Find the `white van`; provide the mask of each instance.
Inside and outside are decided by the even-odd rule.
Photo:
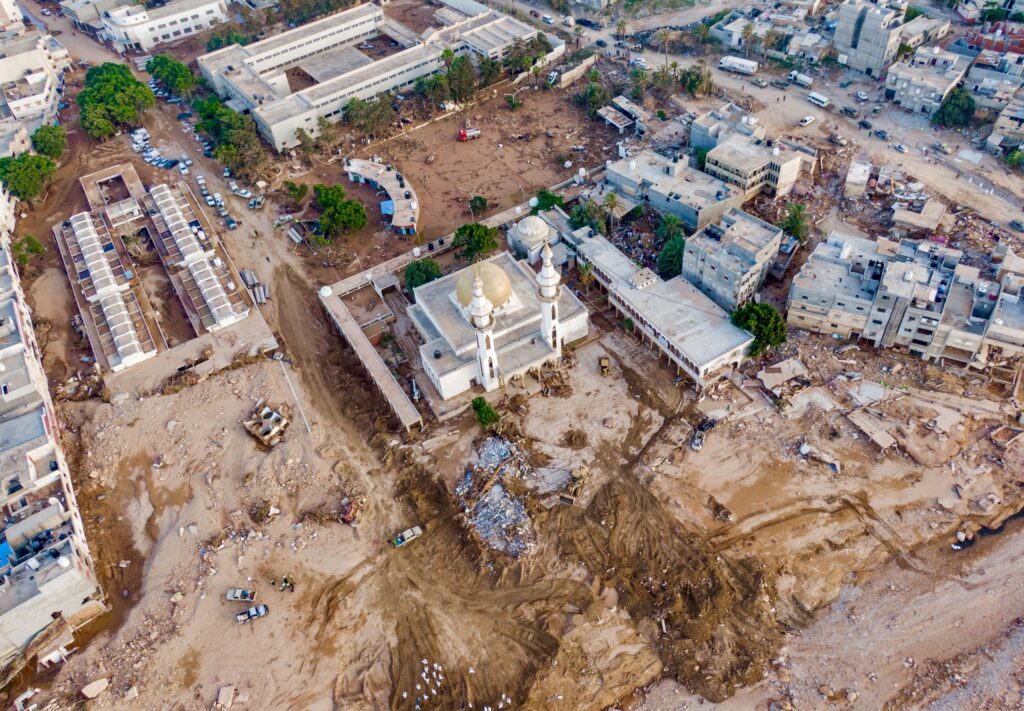
[[[552,16],[548,15],[543,15],[542,20],[545,23],[549,25],[553,25],[554,24],[554,20]]]
[[[806,97],[809,102],[822,108],[827,108],[830,104],[830,99],[827,97],[816,92],[811,92]]]

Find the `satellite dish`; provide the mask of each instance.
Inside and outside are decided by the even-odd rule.
[[[529,198],[528,204],[529,204],[531,208],[535,208],[538,206],[539,202],[538,198],[536,196]]]

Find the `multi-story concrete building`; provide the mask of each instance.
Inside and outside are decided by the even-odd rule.
[[[938,46],[918,49],[910,62],[892,65],[886,78],[885,96],[905,109],[917,113],[932,114],[939,108],[946,97],[963,80],[970,62],[965,56],[942,50]]]
[[[44,639],[43,647],[32,649],[42,659],[60,655],[71,631],[106,610],[86,542],[84,529],[67,465],[59,445],[59,422],[51,401],[30,314],[10,252],[10,236],[14,223],[14,201],[5,193],[0,193],[0,463],[2,467],[0,541],[0,666],[7,667],[22,658],[27,648]],[[57,630],[51,639],[40,633]]]
[[[833,43],[839,63],[875,77],[881,77],[897,57],[901,36],[901,25],[904,9],[875,4],[864,0],[847,0],[839,6],[837,22]]]
[[[620,195],[631,201],[647,204],[661,212],[678,215],[689,233],[721,218],[728,211],[741,205],[744,195],[736,187],[708,174],[689,167],[685,158],[669,158],[645,149],[633,157],[607,162],[605,181]]]
[[[14,157],[31,149],[31,140],[25,125],[11,117],[0,119],[0,157]]]
[[[804,159],[800,153],[790,149],[780,141],[769,147],[766,141],[751,136],[735,133],[719,143],[706,154],[704,172],[740,188],[746,201],[766,190],[779,197],[787,195],[792,191],[804,165]]]
[[[720,223],[707,225],[686,241],[682,265],[682,276],[708,296],[725,311],[730,312],[748,302],[762,285],[781,244],[783,230],[739,209],[733,209],[723,216]]]
[[[52,36],[33,31],[25,34],[0,40],[0,92],[4,108],[2,113],[18,121],[26,122],[26,130],[30,133],[43,123],[47,122],[55,116],[59,99],[59,92],[63,84],[63,71],[71,64],[67,50]]]
[[[948,35],[951,25],[948,19],[933,18],[926,15],[921,15],[906,23],[901,27],[900,43],[914,49],[926,44],[931,44],[939,41]]]
[[[609,302],[623,318],[631,321],[634,333],[640,335],[645,344],[665,355],[679,373],[684,373],[694,381],[699,392],[743,363],[753,339],[752,335],[732,324],[728,314],[689,282],[680,276],[665,281],[649,269],[638,269],[631,259],[599,234],[581,240],[577,248],[577,261],[590,265],[597,284],[608,293]]]
[[[719,108],[709,111],[697,117],[690,123],[690,145],[693,150],[710,150],[731,136],[737,134],[748,136],[759,141],[766,138],[766,130],[755,115],[750,114],[736,104],[728,103]]]
[[[1004,153],[1014,150],[1024,143],[1024,99],[1014,98],[1001,111],[993,126],[992,131],[986,141],[986,149],[996,153]]]
[[[85,33],[98,40],[105,29],[103,18],[106,13],[126,4],[126,0],[63,0],[60,4],[62,11],[76,29]]]
[[[5,35],[21,33],[25,27],[23,14],[14,0],[0,0],[0,33]]]
[[[367,3],[244,47],[235,45],[202,56],[197,60],[204,79],[236,110],[250,112],[260,132],[277,151],[299,144],[295,132],[300,129],[315,136],[319,119],[338,122],[351,99],[369,99],[381,93],[411,88],[418,79],[444,69],[443,50],[450,49],[458,56],[503,58],[514,43],[529,40],[538,34],[538,30],[511,17],[473,3],[466,9],[483,8],[480,13],[439,30],[430,30],[423,38],[385,16],[379,6]],[[401,46],[400,51],[375,61],[358,51],[355,44],[385,33]],[[287,72],[302,72],[311,84],[293,92]],[[564,53],[565,43],[545,34],[553,48],[548,60]]]
[[[101,17],[104,28],[103,37],[110,40],[119,52],[146,52],[158,44],[173,41],[194,35],[228,19],[228,12],[224,0],[174,0],[162,6],[148,9],[143,5],[125,5],[104,11]]]
[[[834,233],[815,250],[793,282],[789,297],[787,321],[792,326],[839,337],[864,339],[877,347],[895,347],[927,360],[956,366],[993,364],[1003,358],[1024,355],[1024,302],[1020,301],[1020,276],[1009,272],[998,282],[981,279],[979,270],[959,263],[963,253],[934,243],[903,240],[898,245],[887,240],[875,241]]]

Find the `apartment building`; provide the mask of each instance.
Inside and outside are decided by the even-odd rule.
[[[69,18],[74,28],[98,40],[105,30],[103,19],[105,14],[125,4],[127,0],[62,0],[60,6],[64,16]]]
[[[717,221],[732,208],[738,208],[743,200],[743,194],[738,188],[708,174],[689,167],[687,161],[678,157],[668,158],[645,148],[635,156],[606,163],[606,183],[626,200],[649,205],[660,212],[676,214],[681,220],[689,234],[710,223]]]
[[[701,391],[743,363],[754,336],[732,324],[728,314],[681,275],[665,281],[649,269],[638,269],[631,259],[601,235],[594,235],[580,241],[577,247],[577,260],[592,267],[592,273],[598,286],[608,294],[609,302],[623,318],[631,320],[634,333],[649,347],[666,356],[678,373],[685,374],[694,381],[697,390]]]
[[[860,338],[880,348],[898,348],[926,360],[957,366],[985,365],[999,358],[1024,354],[1024,303],[1020,298],[1020,276],[1010,273],[999,282],[982,279],[978,269],[960,263],[962,252],[933,243],[904,240],[897,244],[885,240],[873,241],[832,232],[827,241],[819,245],[794,279],[789,296],[787,322],[792,326],[844,338]]]
[[[930,115],[938,109],[948,94],[961,83],[971,62],[964,56],[947,51],[936,46],[918,49],[909,63],[899,63],[892,66],[886,78],[885,97],[908,111]]]
[[[995,153],[1004,153],[1014,150],[1024,143],[1024,99],[1014,98],[1003,108],[993,125],[992,132],[986,140],[986,148]]]
[[[61,655],[72,631],[106,610],[94,569],[67,464],[59,445],[59,422],[51,400],[32,325],[31,316],[10,251],[10,237],[14,224],[14,203],[5,192],[0,193],[0,461],[2,468],[0,538],[0,666],[7,667],[19,660],[30,644],[41,660]],[[40,632],[56,630],[51,640]]]
[[[14,157],[29,150],[31,146],[31,140],[25,125],[11,117],[0,119],[0,157]]]
[[[0,33],[5,35],[21,33],[25,28],[23,14],[17,4],[14,0],[0,0]]]
[[[781,245],[783,230],[739,209],[732,209],[724,215],[719,224],[709,224],[687,239],[682,264],[682,276],[710,298],[725,311],[730,312],[748,302],[762,285]]]
[[[933,18],[926,15],[920,15],[901,26],[900,43],[914,49],[927,44],[933,44],[946,37],[949,33],[952,23],[947,19]]]
[[[769,148],[768,141],[739,133],[735,133],[717,144],[706,156],[704,170],[708,174],[738,187],[743,193],[743,201],[749,200],[765,190],[779,197],[787,195],[792,191],[803,167],[804,159],[800,153],[779,142]]]
[[[279,151],[297,145],[296,130],[301,129],[315,136],[319,119],[338,122],[351,99],[368,99],[382,93],[411,88],[419,78],[443,70],[442,53],[448,48],[458,56],[503,58],[515,42],[528,41],[539,31],[516,19],[471,2],[466,10],[482,10],[477,14],[421,37],[384,15],[380,7],[369,2],[244,47],[235,45],[199,57],[198,62],[203,77],[233,109],[250,112],[261,134]],[[376,61],[363,54],[356,46],[359,42],[385,33],[401,46],[400,50]],[[293,93],[286,71],[301,70],[313,84]],[[553,48],[547,60],[560,56],[566,50],[563,40],[545,34]]]
[[[70,58],[66,48],[53,37],[36,31],[0,40],[0,95],[5,109],[2,113],[16,120],[30,123],[27,129],[30,133],[41,124],[50,120],[55,116],[59,99],[59,92],[63,85],[63,73],[70,63]]]
[[[833,43],[839,63],[874,77],[881,77],[896,58],[901,40],[901,23],[905,8],[879,5],[863,0],[847,0],[839,6],[836,28]]]
[[[766,130],[755,115],[749,113],[734,103],[728,103],[717,109],[711,110],[697,117],[690,123],[690,144],[693,151],[702,150],[709,151],[726,139],[737,133],[760,141],[766,139]]]
[[[160,43],[170,42],[202,32],[217,24],[227,21],[229,17],[225,0],[174,0],[165,5],[148,10],[145,5],[125,5],[104,11],[101,17],[104,29],[103,38],[110,40],[118,52],[147,52]]]

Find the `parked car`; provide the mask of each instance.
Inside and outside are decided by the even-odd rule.
[[[858,122],[858,128],[869,130],[872,129],[872,124],[868,121],[863,119]]]
[[[855,96],[858,101],[863,102],[867,102],[869,98],[867,93],[863,91],[857,91]]]
[[[952,154],[953,150],[946,144],[937,140],[936,142],[933,142],[932,147],[944,154],[948,155]]]
[[[893,147],[897,152],[902,153],[907,153],[908,149],[907,148],[904,144],[900,143],[898,143],[893,146]]]
[[[234,230],[239,227],[239,223],[235,219],[230,216],[228,216],[225,221],[226,225],[229,230]]]
[[[189,170],[188,166],[181,162],[178,166],[179,171],[183,176],[188,175],[190,171]]]
[[[752,84],[760,88],[765,88],[769,86],[768,82],[762,78],[756,77],[750,80],[751,84]]]
[[[248,622],[265,616],[269,613],[269,607],[265,604],[254,606],[240,613],[236,614],[235,618],[238,624],[244,624]]]
[[[694,433],[690,443],[690,448],[696,452],[702,448],[706,434],[703,430],[697,429]]]
[[[886,131],[882,129],[878,129],[880,130],[876,130],[874,135],[878,138],[886,142],[890,142],[891,138],[890,134]]]
[[[1009,226],[1013,229],[1019,232],[1024,232],[1024,222],[1015,219],[1009,222]]]
[[[840,112],[849,117],[854,118],[859,118],[859,112],[854,107],[848,106],[843,106]]]
[[[799,126],[804,127],[808,126],[815,121],[815,117],[810,115],[801,118],[799,122]]]
[[[418,526],[415,526],[406,530],[394,537],[391,542],[396,547],[400,547],[423,535],[422,527]]]
[[[790,86],[790,82],[780,79],[776,79],[771,81],[771,85],[780,89],[787,90]]]
[[[234,588],[226,592],[226,600],[231,601],[241,601],[250,602],[254,600],[256,596],[256,591],[243,589],[244,588]]]
[[[192,117],[194,113],[190,112],[182,112],[177,115],[177,119],[183,121],[188,119]]]
[[[599,39],[595,40],[595,45],[600,48],[606,48],[608,44],[607,41],[602,38],[597,38]]]

